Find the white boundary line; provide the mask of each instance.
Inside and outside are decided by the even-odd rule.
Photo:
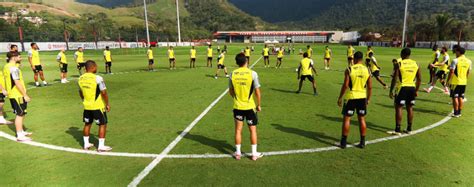
[[[196,118],[184,131],[159,154],[143,153],[108,152],[104,152],[100,153],[95,151],[90,151],[53,145],[31,141],[22,143],[33,146],[45,148],[60,151],[85,154],[105,156],[136,157],[147,158],[155,158],[128,186],[136,186],[165,158],[181,159],[184,158],[230,158],[233,156],[229,154],[168,154],[184,137],[227,93],[229,89],[227,89]],[[406,134],[399,136],[393,136],[367,141],[367,144],[373,144],[406,137],[412,136],[432,129],[442,125],[449,121],[451,117],[448,116],[433,124],[414,131],[410,134]],[[294,150],[280,151],[264,152],[265,155],[270,156],[293,154],[312,153],[330,151],[340,149],[336,146],[331,146],[322,148],[306,149]],[[0,136],[9,140],[16,141],[15,137],[4,132],[0,131]],[[116,74],[122,74],[140,72],[142,71],[133,71],[129,72],[121,72]],[[251,66],[252,67],[261,60],[261,57]],[[37,87],[31,87],[27,89],[33,89]],[[355,147],[352,145],[348,145],[348,147]],[[69,80],[74,80],[78,78],[74,78]]]
[[[433,124],[420,129],[414,131],[410,134],[405,134],[398,136],[391,136],[377,139],[368,141],[367,140],[366,144],[373,144],[401,138],[412,136],[432,129],[442,125],[449,121],[451,117],[448,116],[443,119]],[[267,156],[286,155],[291,154],[312,153],[330,151],[340,149],[339,147],[335,146],[328,147],[309,149],[294,150],[282,151],[264,152],[262,153]],[[229,158],[233,156],[229,154],[177,154],[175,155],[168,155],[167,158]],[[352,145],[348,145],[348,147],[355,147]],[[246,155],[249,156],[251,155]]]
[[[128,186],[131,187],[135,187],[167,156],[171,151],[191,130],[216,104],[229,92],[229,91],[228,87],[224,92],[205,109],[182,133],[172,142],[160,153],[158,157],[157,157],[142,171],[138,174]],[[261,57],[253,63],[250,67],[251,68],[252,68],[263,58]]]

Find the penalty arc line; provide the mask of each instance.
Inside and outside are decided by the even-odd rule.
[[[205,109],[192,123],[188,125],[184,131],[182,131],[180,135],[173,141],[160,153],[158,157],[157,157],[138,174],[128,186],[131,187],[135,187],[167,156],[176,145],[184,138],[201,119],[220,101],[229,91],[228,87],[224,92]],[[253,63],[250,67],[251,68],[252,68],[263,58],[261,57]]]

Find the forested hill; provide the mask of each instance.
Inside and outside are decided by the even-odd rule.
[[[321,0],[301,0],[297,1],[283,0],[229,0],[235,5],[246,12],[252,15],[261,17],[263,20],[275,23],[280,22],[284,22],[299,27],[329,29],[355,29],[364,27],[391,27],[394,25],[400,25],[403,17],[405,0],[335,0],[331,1]],[[409,8],[411,23],[427,21],[432,21],[437,14],[446,13],[455,18],[470,21],[470,16],[474,9],[474,1],[470,0],[410,0]]]

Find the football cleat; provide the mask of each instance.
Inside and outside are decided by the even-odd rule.
[[[112,150],[112,148],[108,146],[102,146],[104,147],[100,147],[96,150],[99,152],[108,152]]]
[[[263,153],[256,153],[258,154],[253,154],[252,156],[252,160],[255,161],[258,159],[263,157],[264,156]]]

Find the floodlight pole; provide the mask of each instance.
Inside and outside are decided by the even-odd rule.
[[[143,0],[144,4],[144,8],[145,20],[146,31],[147,37],[147,46],[151,45],[150,44],[150,40],[149,27],[148,23],[147,10],[146,0]]]
[[[407,21],[408,11],[408,6],[409,0],[406,0],[405,5],[404,23],[403,28],[402,43],[402,48],[405,47],[406,43],[405,44],[406,34]]]
[[[179,6],[179,0],[176,0],[177,17],[178,35],[178,42],[180,45],[181,41],[181,34],[180,21]]]

